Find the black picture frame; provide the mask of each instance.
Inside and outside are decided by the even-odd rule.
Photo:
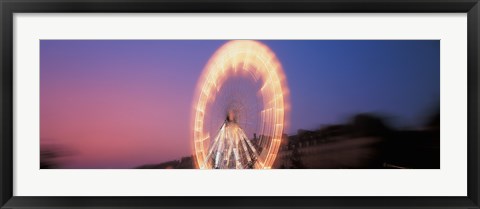
[[[0,171],[0,202],[1,208],[184,208],[370,208],[374,207],[389,208],[479,208],[479,150],[478,107],[479,73],[479,33],[480,5],[478,0],[339,0],[231,0],[227,1],[217,0],[92,0],[85,1],[73,0],[0,0],[1,18],[1,54],[0,58],[1,68],[1,115],[2,121],[0,151],[1,158]],[[168,13],[198,13],[202,12],[223,13],[325,13],[419,13],[468,13],[468,27],[468,195],[464,197],[310,197],[35,197],[13,196],[13,153],[12,149],[13,139],[13,89],[13,13],[85,13],[83,12],[96,13],[151,13],[155,12]]]

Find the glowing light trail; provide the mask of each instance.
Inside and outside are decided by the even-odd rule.
[[[205,67],[197,87],[192,116],[194,150],[197,166],[202,169],[221,168],[230,168],[243,169],[247,168],[268,169],[272,167],[278,151],[287,122],[286,115],[289,106],[287,96],[288,89],[282,67],[275,55],[267,46],[255,41],[240,40],[242,41],[230,41],[217,50]],[[220,98],[222,88],[230,82],[228,79],[242,74],[243,71],[254,82],[261,82],[259,89],[250,93],[261,98],[260,110],[255,111],[250,108],[246,108],[241,96],[235,95],[239,89],[235,88],[231,89],[229,93]],[[227,101],[225,106],[226,110],[223,117],[224,121],[217,125],[205,118],[212,116],[214,111],[220,111],[212,106],[222,99]],[[245,129],[253,122],[248,120],[250,115],[256,116],[259,123],[254,130],[258,137],[248,138]]]

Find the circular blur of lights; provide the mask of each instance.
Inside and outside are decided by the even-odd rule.
[[[193,150],[197,167],[202,169],[219,168],[245,168],[270,169],[274,162],[282,139],[283,133],[287,125],[287,115],[289,107],[288,96],[288,89],[285,76],[281,65],[273,52],[265,45],[256,41],[238,40],[228,42],[218,49],[210,59],[203,71],[197,86],[193,107],[192,121],[193,141]],[[252,163],[248,168],[245,163]],[[255,136],[251,140],[247,136]]]

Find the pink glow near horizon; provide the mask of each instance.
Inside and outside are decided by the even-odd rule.
[[[155,57],[149,58],[138,56],[131,56],[128,61],[123,61],[121,52],[109,51],[117,56],[112,59],[98,52],[86,53],[74,59],[73,54],[78,53],[74,49],[63,51],[58,49],[54,52],[47,51],[41,56],[46,56],[52,59],[44,59],[42,64],[41,85],[41,146],[56,145],[71,151],[73,155],[64,157],[64,168],[131,168],[147,164],[156,164],[171,160],[175,160],[191,154],[189,125],[191,104],[196,78],[195,74],[190,75],[193,82],[185,83],[178,79],[180,67],[171,64],[167,61]],[[202,66],[197,67],[200,74]]]

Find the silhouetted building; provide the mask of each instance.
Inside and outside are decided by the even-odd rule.
[[[374,115],[366,114],[361,114],[354,116],[348,124],[326,126],[314,131],[304,130],[298,130],[297,135],[290,136],[284,139],[274,164],[272,168],[316,168],[320,169],[357,168],[440,168],[440,148],[439,113],[431,117],[425,126],[417,130],[394,130],[385,124],[383,119]]]

